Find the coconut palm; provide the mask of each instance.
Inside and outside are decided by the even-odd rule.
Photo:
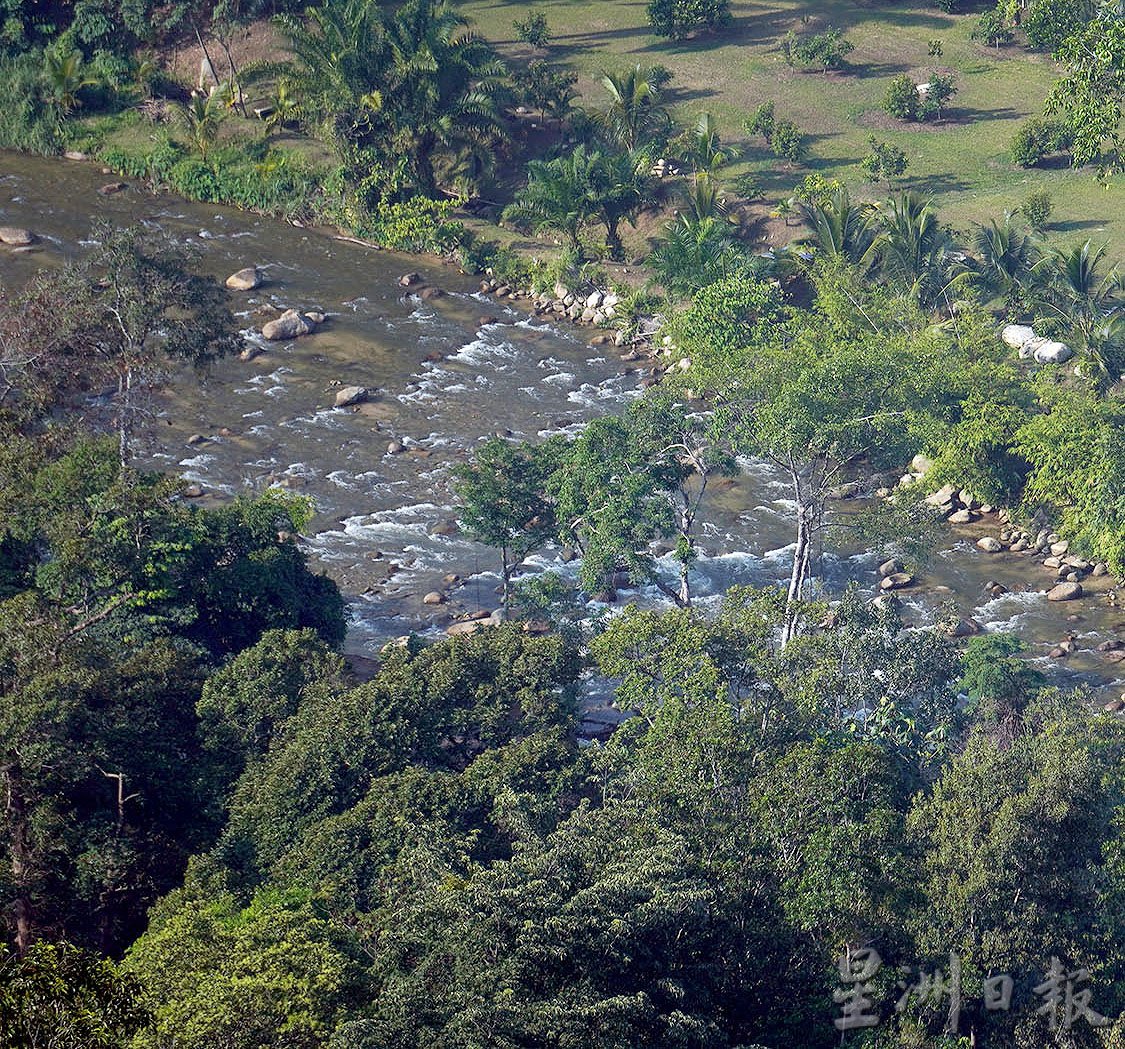
[[[931,200],[909,191],[892,200],[881,214],[881,226],[864,258],[864,262],[875,265],[886,280],[898,286],[924,308],[935,308],[961,290],[971,278],[966,256],[958,250],[952,232],[940,222]]]
[[[687,297],[699,289],[744,269],[749,263],[748,257],[737,241],[735,227],[724,216],[712,215],[699,219],[686,212],[668,227],[666,238],[650,256],[650,264],[660,284],[671,294]]]
[[[1034,281],[1043,258],[1032,234],[1009,213],[1005,214],[1003,221],[990,220],[988,224],[978,226],[974,235],[974,246],[980,261],[980,274],[982,282],[994,295],[1014,304],[1021,301]]]
[[[175,121],[188,136],[192,145],[205,162],[218,137],[223,123],[229,110],[230,96],[229,91],[219,88],[206,95],[194,94],[187,103],[176,103],[172,110]]]
[[[858,266],[868,253],[876,233],[874,222],[875,209],[869,203],[853,201],[846,187],[839,187],[826,200],[798,201],[798,214],[811,231],[807,241],[823,255],[844,259]]]
[[[83,54],[76,49],[64,55],[54,52],[47,52],[44,62],[43,76],[49,101],[64,115],[68,115],[81,105],[80,93],[84,88],[95,86],[99,80],[86,71]]]
[[[671,122],[659,90],[654,81],[653,71],[637,65],[621,74],[606,73],[601,80],[609,99],[609,106],[601,115],[602,124],[613,141],[631,151],[651,136],[668,128]]]
[[[1125,314],[1125,299],[1121,296],[1125,286],[1121,272],[1116,266],[1103,273],[1103,264],[1108,252],[1107,244],[1096,248],[1089,240],[1068,250],[1057,250],[1044,262],[1040,306],[1070,326],[1075,340],[1094,366],[1098,381],[1106,385],[1121,378],[1125,340],[1122,319]]]
[[[718,127],[710,113],[702,113],[692,130],[684,136],[685,147],[682,155],[684,160],[691,164],[696,173],[712,173],[738,157],[738,151],[731,147],[722,145]]]

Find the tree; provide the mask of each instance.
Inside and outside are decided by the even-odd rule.
[[[624,418],[593,420],[568,449],[549,485],[556,499],[560,534],[575,545],[583,559],[581,578],[588,591],[611,591],[613,574],[621,567],[636,582],[651,582],[682,606],[691,605],[690,566],[696,557],[695,536],[700,508],[712,477],[731,469],[730,463],[709,438],[702,422],[668,399],[648,397],[632,405]],[[663,536],[675,537],[675,557],[680,567],[677,587],[668,586],[659,576],[647,546]]]
[[[779,120],[774,123],[769,140],[770,149],[775,156],[787,160],[791,163],[798,163],[807,155],[807,145],[804,134],[794,122],[787,120]]]
[[[1055,52],[1078,30],[1090,23],[1097,13],[1097,4],[1090,0],[1033,0],[1020,23],[1030,46],[1046,52]]]
[[[693,171],[697,174],[711,175],[739,156],[735,149],[723,146],[717,124],[711,114],[703,112],[698,119],[695,126],[682,137],[681,157],[692,165]]]
[[[1071,35],[1060,45],[1057,56],[1066,71],[1047,98],[1046,113],[1062,113],[1074,136],[1071,153],[1074,166],[1098,162],[1107,173],[1121,166],[1125,152],[1121,131],[1122,109],[1125,98],[1125,16],[1108,5],[1097,17]]]
[[[672,124],[659,89],[654,82],[653,70],[637,65],[620,74],[606,73],[600,81],[608,96],[609,105],[601,115],[601,121],[608,134],[615,143],[631,151],[651,139],[665,132]]]
[[[723,213],[698,217],[692,212],[683,214],[667,228],[666,236],[650,256],[649,263],[660,284],[671,294],[687,297],[700,288],[753,268],[755,263],[736,240],[736,229]]]
[[[918,116],[918,110],[920,99],[917,88],[912,78],[906,74],[901,74],[896,76],[889,82],[883,103],[883,109],[894,118],[905,120],[916,120]]]
[[[532,160],[528,165],[528,182],[503,213],[504,220],[531,227],[536,233],[555,232],[563,234],[575,252],[581,253],[580,236],[584,227],[599,213],[599,203],[595,195],[595,186],[601,161],[600,152],[589,152],[585,145],[580,145],[568,154],[549,161]]]
[[[1029,194],[1020,206],[1019,211],[1023,214],[1031,228],[1038,233],[1042,233],[1046,228],[1053,210],[1053,202],[1048,190],[1039,190]]]
[[[921,430],[932,424],[940,383],[924,341],[905,334],[870,297],[859,291],[856,278],[837,262],[813,273],[822,294],[842,294],[858,311],[849,323],[836,314],[800,313],[768,344],[745,347],[741,353],[692,361],[700,368],[699,383],[716,401],[715,431],[727,435],[737,453],[758,456],[773,464],[790,485],[794,507],[795,550],[787,595],[786,642],[796,636],[802,604],[817,545],[834,522],[827,510],[828,494],[858,461],[905,462],[922,438]]]
[[[574,89],[578,76],[574,71],[553,66],[540,58],[520,67],[512,73],[517,90],[521,91],[529,108],[539,111],[545,121],[549,116],[558,121],[560,128],[571,111],[573,101],[576,96]]]
[[[987,46],[993,46],[998,51],[1001,46],[1010,43],[1014,38],[1014,33],[1003,14],[997,9],[984,11],[978,20],[971,34],[972,39],[979,41]]]
[[[146,234],[138,227],[123,230],[101,225],[91,233],[96,245],[81,261],[70,265],[39,288],[55,309],[52,336],[53,352],[41,357],[37,365],[49,369],[67,364],[72,375],[70,383],[90,389],[112,382],[117,388],[116,419],[121,463],[127,463],[137,411],[136,393],[159,376],[162,365],[181,361],[200,368],[222,356],[235,352],[241,343],[224,291],[214,279],[189,272],[183,252]]]
[[[373,0],[347,0],[307,11],[303,20],[283,14],[277,23],[292,57],[288,75],[301,101],[302,111],[346,163],[365,163],[371,156],[402,157],[413,184],[425,195],[437,195],[437,163],[492,150],[505,134],[500,112],[504,67],[489,44],[466,30],[466,20],[440,0],[413,0],[389,8]]]
[[[1015,163],[1024,167],[1038,166],[1048,155],[1068,152],[1073,144],[1073,131],[1063,119],[1033,118],[1022,123],[1013,139],[1011,147],[1012,158]]]
[[[679,39],[702,30],[718,30],[726,27],[731,21],[729,0],[649,0],[647,11],[650,26],[656,35]]]
[[[550,34],[546,16],[541,12],[530,12],[524,20],[516,19],[513,24],[516,33],[517,39],[539,50],[545,49],[550,41]]]
[[[843,30],[829,26],[824,32],[799,38],[791,32],[782,45],[787,64],[820,65],[825,73],[832,69],[840,69],[845,63],[846,56],[855,50],[855,45],[846,39]]]
[[[993,294],[1003,298],[1006,303],[1013,304],[1025,302],[1033,285],[1042,256],[1030,233],[1016,221],[1012,213],[1006,213],[1002,222],[998,223],[993,219],[987,225],[978,225],[973,242],[981,264],[980,275],[983,283]]]
[[[955,79],[952,75],[944,76],[934,72],[930,77],[918,106],[918,119],[925,120],[932,114],[936,114],[939,121],[943,110],[948,102],[956,93]]]
[[[559,440],[552,440],[536,445],[528,443],[514,444],[499,438],[491,438],[483,444],[470,463],[455,469],[457,495],[462,502],[459,514],[466,532],[478,541],[498,549],[501,557],[502,599],[506,608],[511,596],[511,578],[513,571],[527,556],[553,538],[558,532],[554,506],[547,494],[548,480],[558,465],[562,451]]]
[[[870,151],[860,164],[867,180],[873,183],[882,181],[889,185],[892,179],[901,177],[909,166],[906,154],[900,147],[877,139],[872,135],[867,139]]]

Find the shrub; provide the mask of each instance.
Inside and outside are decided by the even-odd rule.
[[[66,128],[55,109],[44,103],[41,90],[41,61],[35,53],[12,57],[0,55],[0,147],[47,155],[60,152],[64,147],[67,135]]]
[[[513,24],[518,39],[538,49],[545,49],[550,41],[550,34],[548,25],[545,15],[540,12],[532,12],[523,20],[516,20]]]
[[[905,171],[908,165],[907,157],[902,149],[889,143],[876,140],[874,136],[870,136],[868,141],[870,152],[862,161],[861,166],[867,180],[873,183],[880,182],[890,182],[893,178],[900,177]]]
[[[796,201],[811,205],[825,205],[832,199],[835,194],[844,188],[844,184],[841,180],[833,178],[829,179],[818,173],[810,173],[794,190],[793,196]]]
[[[900,74],[892,79],[889,84],[883,102],[883,109],[890,115],[898,119],[909,120],[918,120],[918,114],[920,99],[915,85],[911,77],[905,74]]]
[[[1053,209],[1053,204],[1050,194],[1045,189],[1031,193],[1019,208],[1034,231],[1041,231],[1046,227]]]
[[[745,122],[744,127],[748,134],[762,136],[768,141],[772,134],[775,122],[774,102],[767,102],[758,106],[753,115]]]
[[[807,150],[804,135],[796,124],[788,120],[780,120],[775,122],[769,140],[771,152],[776,156],[794,163],[799,162],[806,154]]]
[[[674,39],[680,39],[693,32],[703,29],[719,29],[730,23],[730,0],[649,0],[647,11],[650,25],[654,33]]]
[[[1012,142],[1011,151],[1013,162],[1023,167],[1033,167],[1040,163],[1049,155],[1068,152],[1073,140],[1073,133],[1064,121],[1039,117],[1025,121],[1018,130]]]
[[[393,250],[445,255],[454,252],[466,236],[462,223],[450,218],[449,213],[461,203],[454,200],[436,201],[420,196],[406,201],[379,204],[373,210],[364,227],[357,231],[362,236],[368,237]]]

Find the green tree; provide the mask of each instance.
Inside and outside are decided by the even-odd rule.
[[[530,12],[525,19],[518,19],[514,21],[513,26],[516,32],[517,39],[537,49],[542,50],[546,48],[550,41],[550,33],[546,17],[542,12]]]
[[[731,20],[729,0],[648,0],[647,13],[650,26],[656,35],[679,39],[702,30],[718,30],[727,27]]]
[[[503,213],[504,220],[532,228],[536,233],[555,232],[564,235],[574,252],[581,254],[581,234],[584,228],[595,216],[598,206],[594,193],[595,171],[601,160],[600,152],[590,153],[585,145],[580,145],[568,154],[548,161],[534,160],[529,162],[527,184]]]
[[[1123,102],[1125,102],[1125,17],[1111,6],[1106,6],[1098,16],[1065,39],[1058,49],[1057,56],[1064,68],[1064,74],[1047,99],[1046,113],[1061,113],[1073,132],[1072,161],[1075,166],[1098,162],[1106,172],[1118,169],[1121,165],[1124,151],[1121,128]]]
[[[788,65],[820,65],[825,73],[832,69],[840,69],[845,63],[846,57],[855,50],[855,45],[846,39],[843,30],[829,26],[825,31],[800,38],[792,34],[783,42],[783,50]]]
[[[901,177],[906,171],[908,164],[907,156],[901,148],[887,142],[878,140],[872,135],[867,139],[870,150],[861,163],[861,167],[867,180],[873,183],[882,181],[890,185],[892,179]]]
[[[1002,12],[997,9],[991,9],[981,14],[971,34],[972,39],[979,41],[987,46],[992,46],[998,51],[1002,45],[1010,43],[1014,38],[1014,32]]]
[[[859,264],[867,254],[875,235],[875,225],[872,205],[853,201],[846,188],[840,187],[826,201],[798,202],[798,211],[803,221],[810,231],[809,241],[820,253],[845,259],[852,264]]]
[[[523,443],[515,444],[499,438],[491,438],[481,446],[470,463],[457,468],[455,489],[461,502],[459,514],[466,532],[475,540],[500,550],[503,605],[507,607],[511,597],[511,579],[514,569],[533,552],[555,537],[558,530],[553,503],[547,493],[548,479],[557,467],[562,453],[559,440],[551,440],[538,444]]]
[[[98,85],[98,79],[90,74],[85,65],[82,52],[76,49],[64,54],[54,49],[45,53],[43,76],[48,98],[63,116],[67,116],[82,105],[80,94],[84,89]]]
[[[904,120],[917,120],[920,101],[920,97],[913,79],[905,73],[896,76],[889,82],[883,103],[884,110],[893,117]]]
[[[205,96],[193,94],[188,102],[176,104],[173,110],[176,121],[187,135],[193,147],[199,154],[201,159],[206,162],[209,154],[216,143],[223,123],[229,110],[229,96],[223,90],[217,90]]]

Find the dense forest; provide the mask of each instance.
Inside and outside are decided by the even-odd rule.
[[[749,109],[699,112],[677,61],[740,36],[756,15],[722,0],[577,4],[590,18],[641,18],[651,60],[591,70],[557,43],[566,5],[325,0],[324,4],[0,1],[0,146],[97,164],[148,189],[328,226],[359,242],[446,258],[493,296],[594,337],[640,370],[642,393],[576,431],[528,441],[488,434],[453,472],[460,528],[493,554],[500,586],[483,615],[346,659],[347,600],[305,542],[314,501],[279,486],[202,505],[175,471],[157,472],[140,452],[163,386],[243,350],[235,299],[186,249],[150,226],[95,226],[80,253],[0,292],[0,900],[0,1044],[18,1049],[523,1048],[1125,1047],[1125,700],[1056,679],[1018,636],[951,615],[922,628],[897,599],[940,532],[967,522],[996,522],[980,551],[1033,555],[1049,569],[1049,601],[1117,603],[1125,572],[1125,281],[1119,268],[1125,15],[1085,0],[1002,0],[994,10],[935,0],[948,40],[928,39],[927,76],[862,67],[864,19],[900,17],[899,4],[809,10],[767,48],[783,77]],[[908,169],[933,159],[919,143],[956,128],[962,47],[975,64],[1001,50],[1051,81],[988,163],[1025,190],[994,215],[976,214],[975,186],[947,198]],[[699,601],[696,568],[707,501],[751,461],[785,482],[791,541],[779,586],[733,587],[717,601]],[[799,119],[798,95],[851,77],[875,81],[877,117],[848,131],[867,152],[843,163]],[[878,597],[822,579],[822,550],[857,537],[887,553]],[[609,688],[621,724],[598,735],[581,730],[583,696]],[[571,573],[521,569],[541,550],[565,550]],[[1125,623],[1100,651],[1113,664],[1125,650]],[[2,227],[0,241],[19,251],[34,233]],[[473,29],[501,7],[503,39]],[[659,601],[619,600],[644,584]]]

